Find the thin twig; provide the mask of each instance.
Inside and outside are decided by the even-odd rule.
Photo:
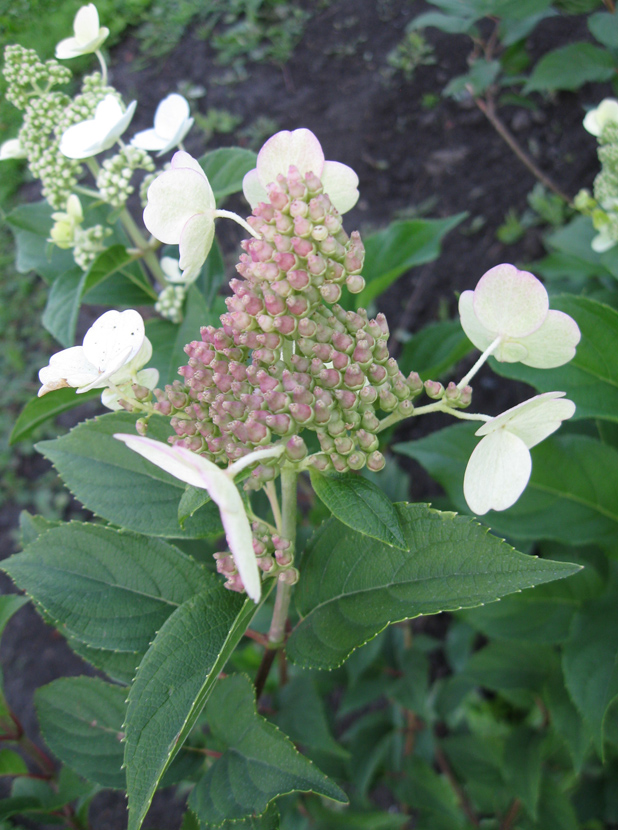
[[[457,797],[461,808],[470,822],[476,827],[480,827],[480,822],[467,796],[457,780],[441,747],[437,745],[435,755],[439,767],[446,777]]]
[[[517,797],[512,803],[510,808],[500,826],[500,830],[511,830],[521,807],[521,802]]]
[[[256,695],[256,700],[258,703],[262,694],[269,674],[277,653],[277,649],[271,648],[267,648],[264,652],[254,683]]]
[[[493,104],[482,99],[474,96],[474,101],[476,105],[488,119],[494,128],[520,160],[539,181],[547,188],[552,191],[568,204],[571,204],[571,199],[552,182],[538,167],[532,159],[523,149],[496,113]]]

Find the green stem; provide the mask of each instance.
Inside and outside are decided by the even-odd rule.
[[[421,407],[415,408],[410,415],[401,415],[396,411],[381,420],[378,428],[375,432],[379,433],[391,426],[408,417],[414,417],[435,412],[443,412],[461,420],[478,421],[482,421],[486,422],[492,420],[492,417],[481,413],[468,413],[452,408],[443,399]]]
[[[108,76],[106,63],[104,59],[103,55],[101,51],[97,49],[95,52],[95,54],[99,61],[101,67],[102,81],[102,85],[107,85],[107,80]]]
[[[282,514],[281,532],[283,536],[294,544],[296,536],[297,489],[297,481],[298,473],[296,467],[291,465],[284,465],[281,474]],[[291,597],[292,586],[279,578],[274,609],[268,636],[268,641],[270,649],[276,649],[282,647],[285,637],[285,628]]]
[[[124,207],[119,217],[130,239],[141,252],[141,254],[151,273],[158,282],[165,287],[169,284],[161,267],[157,257],[144,237],[128,210]]]

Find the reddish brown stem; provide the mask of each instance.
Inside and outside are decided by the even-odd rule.
[[[480,822],[467,796],[457,780],[441,747],[437,746],[435,754],[436,760],[441,770],[444,774],[457,797],[461,808],[472,825],[476,827],[480,827]]]
[[[254,683],[256,695],[256,700],[258,703],[262,694],[269,674],[277,653],[277,649],[268,648],[264,652]]]
[[[510,808],[500,826],[500,830],[511,830],[519,812],[521,807],[521,803],[519,799],[516,798],[512,803]]]
[[[484,114],[497,132],[520,160],[528,169],[545,187],[553,192],[568,204],[571,204],[571,199],[552,182],[540,169],[531,158],[523,149],[496,113],[492,102],[487,102],[480,98],[474,96],[474,101],[476,105]]]

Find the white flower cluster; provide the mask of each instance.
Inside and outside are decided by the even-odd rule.
[[[574,201],[575,207],[583,213],[590,215],[594,226],[598,233],[591,243],[593,250],[602,253],[614,247],[618,242],[618,101],[613,99],[605,99],[598,106],[587,113],[583,123],[585,129],[597,138],[599,143],[598,156],[602,167],[594,182],[594,199],[586,189],[579,192]]]
[[[130,145],[124,145],[118,153],[103,162],[97,177],[97,187],[103,199],[114,207],[123,207],[126,203],[134,188],[130,183],[135,170],[141,169],[151,173],[155,171],[155,164],[148,152]]]
[[[176,324],[181,322],[183,318],[183,306],[186,294],[186,289],[184,285],[169,285],[162,289],[155,304],[155,310],[163,317]]]
[[[104,227],[103,225],[98,224],[86,229],[80,229],[76,235],[73,250],[73,254],[76,264],[84,270],[87,270],[96,258],[105,248],[105,239],[112,234],[112,229]]]
[[[67,83],[71,78],[71,72],[53,59],[43,63],[33,49],[27,49],[18,45],[10,45],[5,48],[3,74],[7,84],[6,98],[19,109],[24,109],[31,97],[44,95],[55,85]]]

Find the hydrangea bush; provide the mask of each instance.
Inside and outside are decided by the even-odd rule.
[[[555,560],[520,552],[471,517],[517,507],[532,475],[533,449],[579,412],[578,392],[567,367],[585,346],[575,314],[551,306],[548,291],[531,272],[499,263],[459,298],[460,343],[481,353],[459,379],[443,383],[389,355],[389,322],[353,299],[370,298],[361,234],[344,229],[344,216],[358,201],[359,177],[342,162],[326,160],[317,136],[303,128],[272,135],[256,156],[232,149],[225,155],[196,160],[181,145],[193,123],[186,100],[175,93],[162,100],[152,127],[122,142],[135,110],[109,84],[101,47],[107,34],[92,3],[77,12],[74,35],[58,44],[57,59],[96,53],[102,71],[86,78],[75,99],[54,90],[69,78],[64,66],[14,46],[6,51],[5,68],[10,100],[25,111],[21,131],[2,146],[2,158],[25,157],[48,203],[36,208],[47,223],[38,258],[51,283],[47,325],[72,339],[79,306],[89,292],[115,306],[92,323],[80,346],[65,344],[40,371],[41,389],[15,425],[17,438],[96,391],[108,412],[38,446],[74,495],[97,518],[90,522],[49,523],[26,514],[22,519],[24,550],[2,566],[78,654],[109,678],[63,678],[39,690],[36,704],[45,736],[69,783],[52,772],[54,801],[15,781],[8,812],[55,811],[59,798],[74,827],[99,786],[127,789],[129,830],[139,830],[157,788],[183,779],[192,782],[184,827],[306,827],[309,815],[319,826],[402,827],[408,820],[405,810],[375,818],[355,771],[348,778],[342,760],[351,756],[331,736],[314,669],[335,671],[345,662],[362,676],[364,655],[390,635],[400,678],[412,687],[397,700],[409,723],[403,759],[415,785],[410,804],[424,816],[417,789],[424,775],[429,789],[453,786],[453,774],[439,746],[434,752],[441,778],[427,761],[435,756],[430,741],[414,756],[415,714],[432,723],[431,705],[413,685],[429,675],[399,636],[389,625],[425,615],[477,606],[580,571],[561,551]],[[443,482],[465,514],[389,498],[387,437],[401,421],[440,412],[466,423],[397,449],[421,460],[427,443],[464,464]],[[566,379],[498,415],[472,411],[474,378],[488,360],[502,369],[515,366]],[[207,306],[217,221],[234,220],[247,235],[220,315]],[[519,798],[483,811],[507,829],[521,809],[529,827],[536,827],[538,799]],[[20,255],[35,235],[32,215],[19,208],[13,218]],[[252,211],[246,219],[220,207],[223,196],[242,189]],[[4,739],[30,747],[7,703]],[[144,221],[132,214],[133,175],[140,170]],[[461,799],[456,827],[481,826],[475,812]],[[444,717],[453,732],[467,687]],[[529,525],[516,519],[512,538],[535,539]],[[13,595],[5,598],[5,619],[23,602]],[[376,235],[370,248],[385,252],[385,236]],[[309,498],[321,521],[311,532]],[[155,158],[176,150],[157,172]],[[548,504],[539,506],[541,529]],[[270,675],[277,659],[279,683]]]

